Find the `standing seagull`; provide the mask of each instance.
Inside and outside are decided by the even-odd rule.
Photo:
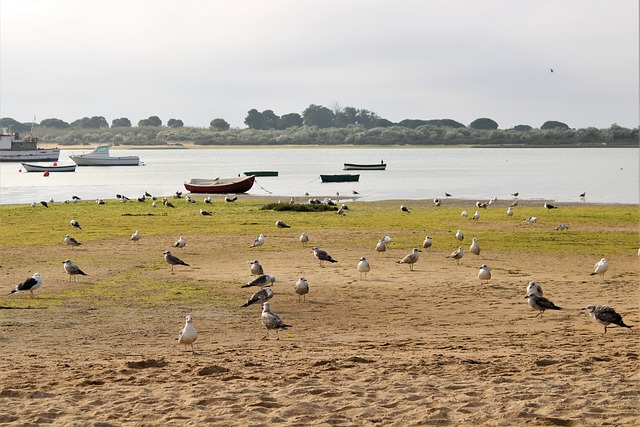
[[[170,251],[166,251],[162,254],[164,254],[164,258],[165,262],[171,266],[171,270],[173,273],[174,269],[174,266],[177,265],[190,266],[190,265],[181,260],[177,257],[173,255],[172,255]]]
[[[303,232],[300,236],[299,239],[300,241],[303,245],[309,241],[308,235],[307,234]]]
[[[74,219],[73,218],[70,222],[70,225],[78,229],[81,229],[81,227],[79,223]]]
[[[527,287],[527,295],[529,295],[533,294],[534,295],[543,296],[543,291],[541,286],[535,282],[534,281],[530,281]]]
[[[604,281],[604,275],[605,273],[608,269],[608,263],[606,259],[602,258],[601,260],[594,265],[594,271],[589,275],[595,275],[597,274],[601,276],[602,281]]]
[[[401,205],[400,207],[401,211],[405,213],[409,213],[410,212],[408,207],[404,206],[406,205]]]
[[[464,238],[464,234],[460,231],[462,230],[458,229],[455,235],[455,238],[460,241],[462,241]]]
[[[248,306],[258,302],[262,303],[272,298],[274,293],[271,287],[266,287],[257,291],[248,299],[246,303],[240,307],[248,307]]]
[[[414,248],[412,252],[399,261],[396,262],[399,264],[403,264],[401,263],[409,264],[410,268],[410,271],[413,271],[413,264],[414,264],[418,261],[419,257],[419,253],[422,251],[417,248]]]
[[[42,284],[42,279],[40,274],[36,272],[33,276],[27,279],[23,282],[17,285],[14,290],[11,291],[11,293],[16,293],[22,291],[30,291],[31,298],[34,298],[35,296],[33,292]]]
[[[176,240],[172,246],[176,248],[184,248],[186,245],[186,239],[181,235],[177,241]]]
[[[265,236],[262,234],[260,234],[254,241],[251,245],[250,243],[250,248],[257,247],[261,247],[265,242]]]
[[[510,217],[513,216],[513,211],[512,207],[508,207],[506,214],[506,215]]]
[[[472,243],[470,247],[469,251],[477,256],[479,256],[480,252],[480,247],[477,238],[474,237],[472,240]]]
[[[429,249],[432,245],[432,239],[430,236],[426,236],[424,242],[423,240],[423,245],[422,245],[424,249]]]
[[[545,201],[544,206],[547,210],[555,209],[559,208],[557,206],[550,204],[546,202]]]
[[[524,298],[527,298],[530,306],[535,309],[539,310],[539,313],[535,317],[541,316],[543,312],[547,309],[558,310],[562,310],[562,308],[557,306],[552,302],[546,298],[535,294],[529,294]]]
[[[375,248],[377,252],[385,252],[386,250],[386,244],[384,238],[381,238],[377,243]]]
[[[290,228],[290,226],[285,223],[285,222],[281,220],[277,220],[275,223],[275,225],[279,228]]]
[[[459,264],[459,260],[464,256],[464,251],[462,247],[459,247],[458,249],[453,252],[448,256],[445,258],[451,258],[455,259],[457,264]]]
[[[486,264],[483,264],[480,269],[478,273],[478,277],[481,283],[482,286],[484,280],[487,284],[490,279],[491,279],[491,272],[489,268]]]
[[[317,247],[313,247],[312,249],[314,253],[315,258],[318,259],[321,267],[323,266],[323,261],[327,261],[332,263],[336,263],[337,261],[332,258],[326,251],[322,250]]]
[[[263,274],[248,282],[246,284],[241,286],[241,288],[245,288],[254,286],[258,286],[263,287],[272,285],[276,280],[276,277],[272,275],[267,274]]]
[[[75,239],[68,234],[66,234],[64,240],[66,244],[73,247],[81,245],[82,244]]]
[[[258,276],[264,274],[264,272],[263,268],[257,259],[250,262],[251,266],[250,269],[251,273],[255,276]]]
[[[136,242],[140,240],[141,236],[141,235],[139,231],[140,230],[136,230],[131,236],[131,240]]]
[[[366,259],[365,257],[361,257],[358,264],[357,265],[357,270],[360,274],[360,279],[362,279],[364,273],[364,280],[366,280],[366,276],[367,274],[370,270],[370,265]]]
[[[69,259],[68,259],[63,262],[64,271],[65,270],[69,275],[69,280],[72,281],[73,276],[77,275],[81,275],[86,276],[87,274],[82,271],[78,266]]]
[[[604,325],[604,333],[608,332],[607,331],[607,326],[612,323],[621,327],[631,328],[633,326],[626,325],[623,321],[621,315],[616,312],[613,308],[605,305],[588,305],[585,309],[597,323]]]
[[[308,280],[307,282],[306,278],[301,276],[295,284],[294,289],[295,293],[298,294],[298,302],[305,301],[306,301],[306,295],[309,291]]]
[[[473,220],[478,220],[480,216],[479,211],[475,211],[474,215],[469,219]]]
[[[261,321],[267,330],[266,335],[262,338],[264,339],[268,338],[270,330],[276,330],[276,339],[280,340],[279,339],[279,333],[278,333],[280,329],[286,329],[293,326],[285,324],[282,320],[279,315],[271,311],[269,302],[263,302],[263,308],[261,317]]]
[[[465,210],[464,209],[461,213],[461,217],[466,218],[468,217],[468,212]]]
[[[185,351],[187,351],[187,346],[190,345],[193,354],[195,354],[194,350],[193,345],[197,338],[197,333],[195,328],[192,322],[192,316],[190,315],[185,316],[186,322],[184,327],[181,332],[178,338],[179,343],[185,346]]]

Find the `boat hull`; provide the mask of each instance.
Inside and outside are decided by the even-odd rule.
[[[256,177],[252,175],[244,178],[224,179],[217,179],[213,180],[203,179],[193,179],[189,182],[184,183],[186,190],[192,193],[206,193],[210,194],[229,193],[243,193],[249,191],[252,187]]]
[[[48,166],[44,165],[38,165],[26,163],[23,162],[22,165],[27,172],[74,172],[76,168],[76,165]]]
[[[59,159],[60,149],[39,149],[37,150],[0,150],[0,161],[3,162],[44,161],[56,161]]]
[[[359,181],[360,174],[348,174],[328,175],[324,175],[320,175],[322,182],[355,182]]]
[[[386,164],[382,163],[376,164],[358,164],[344,163],[343,170],[385,170],[386,168]]]
[[[138,166],[140,163],[139,157],[135,156],[131,157],[120,157],[98,158],[86,157],[83,155],[69,155],[70,159],[75,162],[79,166]]]
[[[251,175],[259,177],[269,177],[278,176],[278,171],[246,171],[248,172],[243,172],[244,175],[249,176]]]

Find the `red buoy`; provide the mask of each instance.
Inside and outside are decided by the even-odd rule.
[[[45,176],[43,177],[48,177],[50,173],[48,172],[50,171],[45,171],[43,175]]]
[[[53,165],[54,167],[57,166],[57,162],[54,162]]]

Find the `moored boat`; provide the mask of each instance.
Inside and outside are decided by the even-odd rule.
[[[10,132],[6,129],[0,130],[0,161],[12,162],[33,161],[57,161],[61,150],[57,148],[49,149],[42,149],[38,148],[38,138],[32,135],[29,135],[21,140],[18,132]]]
[[[382,162],[381,163],[373,164],[362,164],[344,163],[343,170],[385,170],[386,168],[386,164]]]
[[[249,191],[252,187],[255,180],[255,175],[235,178],[196,179],[196,178],[184,183],[185,189],[193,193],[243,193]]]
[[[248,172],[243,172],[244,175],[249,176],[251,175],[259,177],[269,177],[278,176],[278,171],[246,171]]]
[[[76,168],[76,165],[50,165],[32,164],[23,162],[21,163],[24,168],[26,172],[74,172]]]
[[[73,154],[69,156],[71,160],[75,162],[79,166],[136,166],[141,165],[139,156],[111,156],[109,152],[111,145],[101,145],[103,146],[98,146],[92,151],[88,153],[75,155]]]
[[[359,181],[360,174],[342,174],[326,175],[322,174],[320,175],[322,182],[352,182]]]

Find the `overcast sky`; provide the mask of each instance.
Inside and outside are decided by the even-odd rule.
[[[539,128],[546,120],[558,120],[574,128],[606,128],[614,123],[631,128],[639,125],[639,1],[633,0],[219,0],[0,0],[0,117],[10,117],[22,122],[55,118],[70,122],[86,116],[104,116],[109,123],[115,118],[128,117],[133,124],[154,114],[164,120],[181,119],[186,126],[207,127],[213,118],[223,118],[233,126],[243,128],[248,110],[272,110],[278,115],[303,112],[310,104],[368,109],[389,120],[450,118],[466,125],[478,118],[489,117],[505,129],[524,123]]]

